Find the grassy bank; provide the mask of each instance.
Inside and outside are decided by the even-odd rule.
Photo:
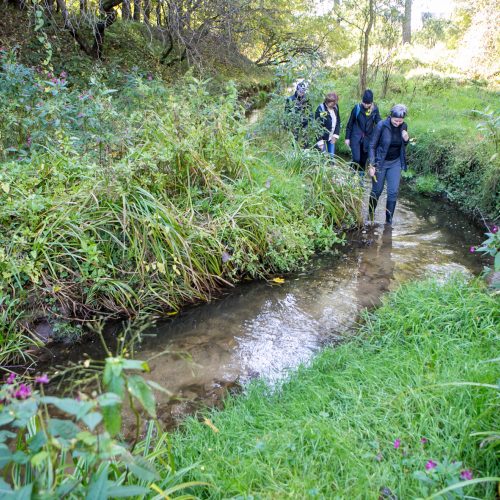
[[[406,285],[386,298],[381,308],[366,316],[358,338],[335,349],[327,349],[315,358],[311,366],[302,368],[275,391],[258,382],[249,387],[246,395],[229,399],[224,410],[208,413],[212,427],[191,418],[174,437],[174,446],[182,467],[197,464],[190,474],[191,479],[211,483],[200,495],[205,498],[308,498],[377,498],[393,494],[400,498],[424,497],[471,475],[475,478],[498,476],[500,472],[497,459],[498,441],[486,439],[492,431],[498,432],[498,362],[488,362],[498,349],[500,302],[478,282],[467,283],[459,276],[445,284],[427,281]],[[463,493],[480,498],[495,498],[495,485],[490,482],[465,487]]]
[[[379,107],[382,118],[386,117],[394,103],[405,103],[409,110],[407,121],[412,141],[408,148],[410,186],[420,193],[432,195],[444,195],[462,210],[480,220],[484,217],[497,222],[500,218],[500,173],[498,104],[498,90],[484,82],[434,75],[432,70],[416,59],[404,63],[392,77],[385,97],[382,97],[381,79],[368,82],[375,94],[375,101]],[[314,109],[322,100],[325,93],[334,90],[339,94],[339,102],[342,125],[341,136],[337,144],[337,152],[342,155],[350,156],[350,152],[344,143],[346,125],[352,108],[359,100],[355,67],[331,70],[322,70],[312,74],[309,94]],[[275,118],[270,117],[267,133],[276,133],[280,128],[279,115],[282,105],[283,96],[277,96],[273,104]]]
[[[212,81],[200,81],[188,75],[175,86],[137,72],[124,73],[120,88],[111,88],[95,75],[84,88],[70,85],[71,75],[39,72],[18,63],[13,52],[3,51],[0,81],[1,142],[0,165],[0,311],[3,320],[0,341],[0,362],[5,364],[23,356],[23,348],[32,342],[31,329],[39,319],[60,320],[91,317],[100,313],[131,317],[143,313],[175,314],[183,304],[209,299],[216,289],[245,277],[255,278],[298,268],[316,251],[328,249],[340,241],[339,233],[360,218],[360,192],[347,167],[340,165],[333,180],[331,168],[318,153],[298,151],[282,155],[279,142],[251,137],[235,84],[215,87]],[[63,340],[76,330],[64,325],[56,330]]]
[[[395,77],[386,99],[376,99],[384,117],[394,103],[399,102],[407,103],[409,110],[408,123],[413,142],[408,149],[409,164],[415,175],[412,184],[419,193],[443,194],[464,211],[480,221],[483,216],[492,220],[500,220],[500,159],[498,155],[499,138],[498,119],[498,91],[490,89],[483,83],[442,77],[423,76],[406,79]],[[350,86],[348,95],[351,103],[356,102]],[[425,177],[424,181],[417,182],[420,177]]]

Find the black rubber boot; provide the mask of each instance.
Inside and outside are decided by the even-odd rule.
[[[396,201],[387,201],[386,206],[386,223],[391,225],[393,221],[393,217],[396,205]]]
[[[374,221],[375,214],[375,210],[377,205],[378,199],[374,197],[370,196],[369,201],[368,207],[369,209],[369,221],[372,222]]]

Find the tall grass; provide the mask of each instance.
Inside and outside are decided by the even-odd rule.
[[[495,385],[498,378],[498,362],[482,363],[493,356],[499,339],[500,307],[497,299],[478,282],[467,283],[463,277],[456,277],[445,284],[430,280],[404,286],[386,298],[379,310],[368,314],[356,340],[320,353],[310,366],[303,367],[279,387],[272,389],[261,382],[251,384],[243,397],[229,398],[223,411],[213,411],[206,415],[218,431],[191,417],[174,437],[174,447],[180,456],[180,465],[197,464],[190,474],[191,479],[210,482],[212,486],[205,488],[204,498],[250,497],[269,498],[378,498],[382,494],[406,498],[428,496],[420,475],[432,477],[425,465],[431,460],[438,464],[460,461],[459,469],[470,469],[475,478],[498,476],[500,472],[495,448],[484,441],[484,433],[498,431],[498,403],[496,391],[480,384]],[[481,498],[494,498],[495,484],[491,482],[465,487],[465,494]],[[444,475],[443,482],[452,481],[459,482],[458,476]],[[438,480],[431,490],[435,492],[442,487]],[[455,382],[474,382],[466,386]]]
[[[4,149],[0,172],[0,222],[4,228],[0,236],[0,290],[5,302],[16,304],[9,335],[41,318],[88,318],[100,313],[118,316],[177,311],[184,304],[209,298],[218,288],[246,276],[259,277],[295,269],[317,251],[321,251],[340,241],[339,231],[359,220],[360,196],[347,165],[330,166],[324,156],[297,151],[305,168],[295,171],[278,154],[283,145],[275,140],[252,139],[234,85],[228,83],[222,94],[210,94],[210,82],[197,80],[188,75],[174,88],[130,74],[122,88],[110,89],[94,78],[86,89],[70,88],[62,77],[46,82],[46,76],[16,63],[14,55],[4,53],[0,75],[0,110],[6,118],[0,125]],[[267,186],[266,177],[272,171],[284,181]],[[19,342],[17,350],[4,352],[21,356],[25,342]],[[274,154],[261,153],[273,148]],[[18,102],[22,93],[23,106]]]

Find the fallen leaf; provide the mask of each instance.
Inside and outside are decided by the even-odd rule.
[[[273,278],[272,281],[276,283],[281,284],[285,282],[285,279],[284,278],[276,277],[277,278]]]
[[[219,433],[220,432],[218,428],[212,423],[210,419],[206,418],[204,418],[204,422],[203,423],[213,430],[215,433]]]

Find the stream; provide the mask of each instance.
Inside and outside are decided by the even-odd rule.
[[[393,228],[383,225],[385,199],[380,200],[376,224],[348,235],[349,243],[334,253],[315,258],[303,271],[284,276],[283,284],[262,281],[243,283],[227,291],[221,298],[182,311],[177,317],[157,323],[141,341],[136,358],[149,361],[151,372],[146,376],[173,392],[173,398],[157,392],[159,418],[169,427],[176,425],[184,416],[205,405],[218,405],[228,390],[237,389],[251,378],[262,377],[272,383],[282,379],[289,371],[306,362],[323,346],[338,343],[351,335],[361,309],[378,305],[382,295],[401,284],[428,274],[443,278],[456,271],[474,274],[481,272],[482,262],[478,256],[469,253],[469,247],[482,241],[484,235],[455,209],[443,203],[407,194],[398,201]],[[64,366],[71,361],[77,363],[89,357],[102,360],[104,353],[98,340],[71,347],[46,347],[43,365]]]

